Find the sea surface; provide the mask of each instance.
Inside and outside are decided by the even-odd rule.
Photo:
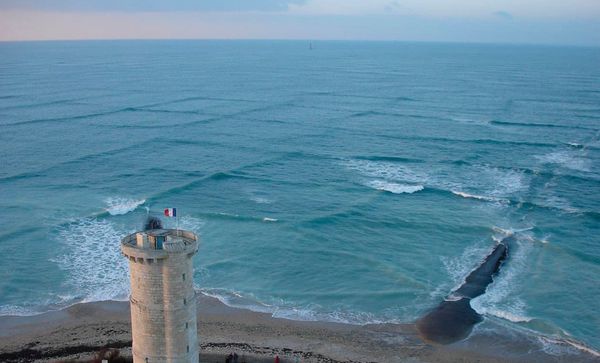
[[[489,321],[528,332],[549,343],[566,338],[598,351],[600,340],[600,48],[381,42],[320,42],[286,41],[84,41],[0,43],[0,315],[31,315],[85,301],[128,299],[128,265],[119,250],[119,238],[141,228],[148,215],[161,215],[163,208],[176,207],[180,218],[163,218],[166,225],[195,231],[202,237],[201,249],[195,257],[195,283],[202,292],[228,303],[292,319],[350,322],[412,322],[447,296],[502,238],[513,232],[518,238],[494,283],[472,305]]]

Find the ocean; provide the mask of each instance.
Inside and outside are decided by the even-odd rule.
[[[467,44],[376,42],[330,42],[274,41],[79,41],[0,43],[0,315],[31,315],[88,301],[128,299],[128,267],[119,250],[120,237],[141,228],[148,215],[160,216],[164,208],[176,207],[180,218],[162,219],[167,226],[193,230],[201,236],[201,248],[194,261],[197,289],[224,302],[290,319],[356,323],[413,322],[455,289],[492,249],[496,241],[513,232],[517,239],[493,284],[471,304],[489,322],[528,332],[548,342],[566,339],[600,350],[600,48]]]

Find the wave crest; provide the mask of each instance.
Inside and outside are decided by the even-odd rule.
[[[506,320],[516,323],[526,323],[532,321],[532,318],[525,316],[513,313],[513,312],[501,310],[499,309],[487,309],[486,313],[493,316]]]
[[[456,195],[464,198],[475,199],[485,201],[499,202],[502,199],[492,197],[482,196],[459,191],[452,190],[451,192]]]
[[[375,180],[368,183],[368,187],[369,186],[375,189],[383,191],[390,192],[394,194],[411,194],[422,190],[425,188],[421,185],[415,185],[403,184],[388,182],[380,180]]]
[[[119,215],[123,215],[133,211],[146,202],[146,199],[134,199],[122,197],[111,197],[104,200],[107,206],[105,209],[109,214],[114,216]]]

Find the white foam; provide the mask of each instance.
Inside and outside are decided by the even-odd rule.
[[[120,197],[110,197],[105,200],[107,207],[104,209],[111,215],[123,215],[135,210],[138,207],[145,203],[145,199],[135,199]]]
[[[450,191],[462,197],[504,203],[506,197],[529,188],[529,179],[522,171],[510,169],[492,167],[485,165],[450,166],[446,165],[423,166],[419,164],[408,166],[392,162],[363,160],[350,160],[343,163],[348,169],[356,171],[362,176],[371,179],[364,183],[369,186],[395,193],[415,192],[417,187],[421,190],[422,188],[429,187]],[[456,168],[462,168],[458,172]]]
[[[503,267],[498,275],[494,278],[494,282],[488,286],[486,293],[471,300],[471,306],[480,314],[493,316],[513,322],[527,322],[532,319],[526,315],[526,304],[517,297],[513,297],[513,291],[519,288],[519,280],[527,266],[527,258],[532,247],[532,243],[520,243],[518,249],[510,248],[510,264]],[[489,244],[477,244],[466,248],[462,255],[455,258],[440,257],[454,285],[452,292],[460,287],[464,282],[465,277],[478,266],[484,256],[490,252]],[[492,237],[497,243],[517,232],[519,233],[517,241],[527,239],[530,234],[526,234],[534,227],[529,227],[516,230],[493,226],[493,231],[496,233]],[[451,294],[445,298],[452,301],[459,297]]]
[[[536,240],[543,244],[546,244],[550,243],[550,237],[552,236],[548,235],[546,235],[541,238],[540,238]]]
[[[282,307],[278,305],[272,313],[273,317],[299,321],[318,321],[340,323],[355,325],[378,324],[400,322],[397,320],[389,320],[377,318],[374,314],[368,312],[356,311],[352,311],[340,308],[328,312],[324,311],[320,305],[316,304],[309,304],[304,307],[291,307],[284,303]]]
[[[446,170],[433,178],[432,182],[438,188],[450,191],[456,195],[466,198],[470,198],[487,201],[504,203],[507,202],[506,198],[510,196],[528,189],[530,184],[529,179],[522,171],[510,169],[492,167],[485,165],[473,165],[471,166],[462,166],[463,170]]]
[[[278,219],[266,217],[264,217],[263,220],[265,222],[277,222],[278,220]]]
[[[66,288],[85,301],[121,300],[127,298],[129,291],[127,263],[120,253],[120,238],[130,232],[117,229],[110,221],[90,218],[85,218],[74,221],[60,231],[58,242],[66,253],[55,260],[61,269],[67,272]]]
[[[265,303],[250,295],[227,289],[201,289],[202,294],[215,298],[227,306],[265,313],[271,314],[273,317],[299,321],[315,321],[336,322],[356,325],[388,323],[397,323],[401,321],[397,320],[391,320],[379,319],[370,313],[364,312],[352,312],[345,309],[338,309],[327,312],[318,304],[309,304],[305,306],[297,306],[281,299],[272,304]]]
[[[318,321],[319,320],[357,325],[375,324],[390,323],[399,322],[396,320],[391,320],[381,319],[377,317],[372,313],[359,311],[352,312],[342,309],[338,309],[332,312],[323,314],[317,314]]]
[[[223,212],[217,212],[216,214],[221,216],[228,217],[238,218],[241,217],[239,214]]]
[[[272,306],[261,302],[255,299],[251,299],[244,296],[240,293],[236,291],[228,289],[216,289],[201,289],[200,292],[204,295],[215,298],[225,305],[232,307],[245,309],[253,311],[272,314],[276,309]]]
[[[77,303],[81,302],[81,298],[75,295],[65,294],[57,294],[51,293],[44,298],[37,300],[32,300],[25,302],[23,306],[7,305],[0,306],[0,316],[32,316],[41,314],[49,311],[53,311],[65,308]]]
[[[525,316],[518,315],[508,311],[505,311],[497,309],[487,309],[486,312],[487,314],[516,323],[525,322],[529,322],[533,319],[532,318]]]
[[[472,118],[461,116],[457,116],[453,117],[450,117],[451,120],[460,123],[464,124],[483,125],[489,125],[491,121],[484,119],[480,119]]]
[[[205,221],[201,219],[189,215],[185,215],[178,218],[167,218],[162,222],[166,228],[177,228],[194,232],[199,235],[205,224]]]
[[[250,198],[253,201],[259,204],[271,204],[272,202],[273,201],[269,199],[264,197],[254,196]]]
[[[396,163],[384,162],[379,162],[364,160],[348,160],[345,164],[348,169],[357,171],[363,176],[386,180],[386,181],[403,182],[413,184],[423,184],[428,178],[427,174],[421,172]]]
[[[481,196],[479,195],[471,194],[464,192],[452,190],[451,192],[456,195],[460,196],[464,198],[468,198],[486,201],[490,201],[495,202],[501,201],[500,199],[492,197]]]
[[[514,230],[510,229],[507,229],[496,226],[492,226],[492,230],[496,233],[500,233],[503,237],[502,238],[510,236],[514,234]],[[494,236],[492,238],[498,242],[499,242],[498,237]]]
[[[471,302],[471,307],[480,314],[496,316],[510,321],[528,319],[527,308],[525,303],[515,293],[522,285],[522,278],[527,270],[529,261],[528,258],[534,246],[532,243],[522,243],[526,236],[530,235],[525,231],[521,229],[509,251],[510,256],[509,263],[502,267],[499,273],[494,278],[494,282],[488,286],[485,294],[475,298]],[[509,233],[514,230],[508,230]]]
[[[482,176],[481,180],[485,183],[482,187],[488,189],[490,185],[493,189],[489,189],[489,195],[496,197],[503,197],[514,194],[518,192],[523,191],[529,188],[529,181],[522,171],[502,169],[491,167],[484,167],[482,171]]]
[[[4,306],[0,306],[0,316],[30,316],[39,314],[40,313],[25,307],[13,305],[2,305]]]
[[[295,308],[276,308],[272,315],[273,317],[286,319],[290,320],[305,321],[318,321],[318,318],[313,310],[309,309]]]
[[[401,194],[405,193],[410,194],[423,190],[425,188],[421,185],[415,185],[401,184],[383,181],[384,180],[375,180],[368,183],[368,186],[378,190],[390,192],[396,194]]]
[[[524,232],[528,232],[533,230],[535,226],[531,224],[531,226],[520,228],[504,228],[496,226],[492,226],[492,231],[497,234],[492,235],[492,239],[497,242],[501,242],[504,238],[512,236],[516,233],[521,233],[519,237],[526,240],[530,238],[530,234],[522,233]]]
[[[568,213],[572,214],[576,214],[581,212],[579,209],[572,206],[569,200],[561,196],[556,195],[557,190],[561,190],[557,186],[556,182],[552,179],[544,184],[543,189],[538,196],[542,205],[546,207],[556,209]]]
[[[487,255],[489,252],[489,246],[478,244],[474,244],[465,249],[461,255],[456,257],[440,257],[440,259],[451,279],[453,285],[450,290],[453,291],[460,287],[464,282],[464,280],[469,273],[480,264],[482,257]],[[443,290],[445,294],[448,289],[446,286]],[[447,298],[453,299],[452,294]]]
[[[547,207],[557,209],[564,212],[571,214],[576,214],[582,212],[577,208],[573,207],[567,199],[554,195],[550,195],[545,198],[545,204]]]
[[[544,155],[540,155],[534,156],[542,163],[559,165],[559,166],[573,170],[588,172],[590,171],[591,164],[591,160],[585,157],[585,152],[582,150],[566,150],[564,151],[558,151],[554,152]]]
[[[450,294],[443,299],[446,301],[458,301],[464,298],[464,296],[457,295],[453,293]]]
[[[570,339],[558,339],[545,336],[539,336],[538,339],[543,345],[543,349],[546,353],[554,355],[560,355],[564,354],[566,349],[566,353],[573,353],[569,350],[573,349],[584,352],[596,357],[600,357],[600,352],[597,351],[587,346],[580,342],[575,341]]]
[[[538,238],[532,235],[527,235],[522,237],[523,240],[526,240],[532,243],[537,243],[548,244],[549,242],[550,235],[546,235],[541,238]]]

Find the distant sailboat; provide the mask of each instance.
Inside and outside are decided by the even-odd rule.
[[[309,42],[309,50],[312,50],[313,48],[312,42]]]

